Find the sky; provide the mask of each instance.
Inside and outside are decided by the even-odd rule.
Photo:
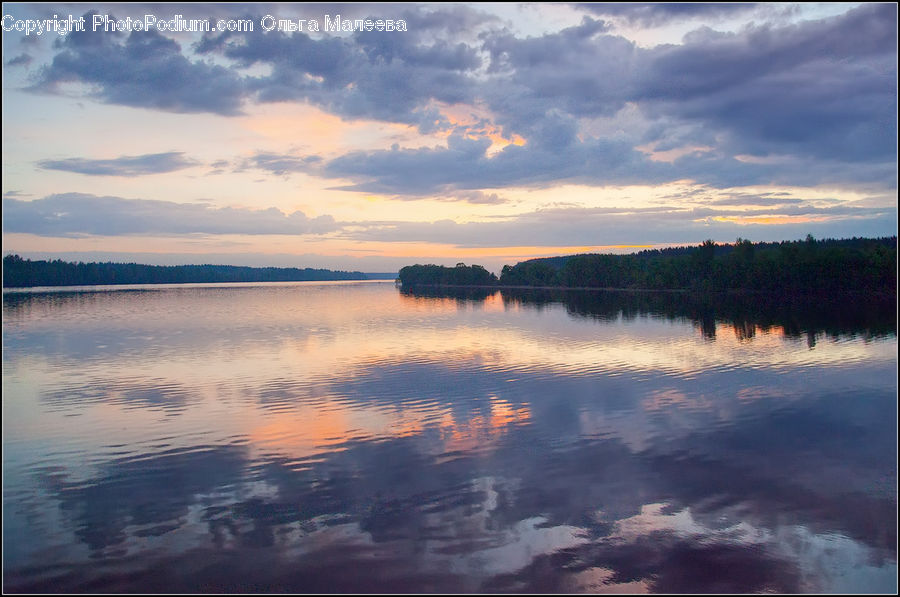
[[[632,4],[55,4],[3,3],[2,42],[2,245],[4,256],[161,264],[207,263],[391,272],[411,263],[480,264],[493,271],[532,257],[592,252],[621,252],[702,242],[769,241],[897,234],[897,8],[894,3]],[[210,23],[210,31],[184,31],[191,19]],[[360,30],[333,30],[338,16]],[[84,30],[66,31],[83,16]]]

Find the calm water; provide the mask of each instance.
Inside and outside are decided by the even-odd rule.
[[[895,592],[897,587],[897,348],[895,304],[863,305],[857,299],[818,304],[761,300],[698,301],[682,295],[490,292],[427,296],[401,293],[392,284],[366,282],[197,287],[3,294],[3,559],[5,591],[596,592]]]

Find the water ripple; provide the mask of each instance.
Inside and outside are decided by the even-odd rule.
[[[778,327],[703,321],[647,299],[623,306],[610,299],[554,299],[540,305],[498,294],[477,300],[402,296],[392,286],[185,289],[4,300],[4,589],[14,592],[233,591],[520,592],[646,591],[829,592],[861,577],[858,588],[890,593],[896,566],[896,460],[884,455],[896,453],[896,335],[785,333]]]

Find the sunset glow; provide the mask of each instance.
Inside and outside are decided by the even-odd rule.
[[[9,4],[3,40],[3,251],[36,258],[320,267],[390,273],[410,263],[480,263],[493,271],[528,258],[589,252],[617,252],[745,238],[769,241],[896,234],[896,26],[896,7],[888,4],[739,5],[732,9],[676,11],[639,7],[633,16],[613,5],[528,5],[512,11],[500,5],[340,5],[345,19],[404,18],[406,31],[265,31],[260,5],[108,5],[115,18],[153,13],[161,19],[232,19],[248,14],[252,32],[86,31],[37,36],[15,26],[57,14],[76,19],[97,7],[87,4]],[[269,17],[324,21],[323,5],[275,5]]]

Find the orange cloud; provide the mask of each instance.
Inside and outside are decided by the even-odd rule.
[[[830,217],[820,216],[816,217],[810,216],[768,215],[750,215],[746,216],[717,216],[710,219],[716,221],[734,223],[739,225],[760,224],[770,225],[793,224],[820,222],[828,221]]]

